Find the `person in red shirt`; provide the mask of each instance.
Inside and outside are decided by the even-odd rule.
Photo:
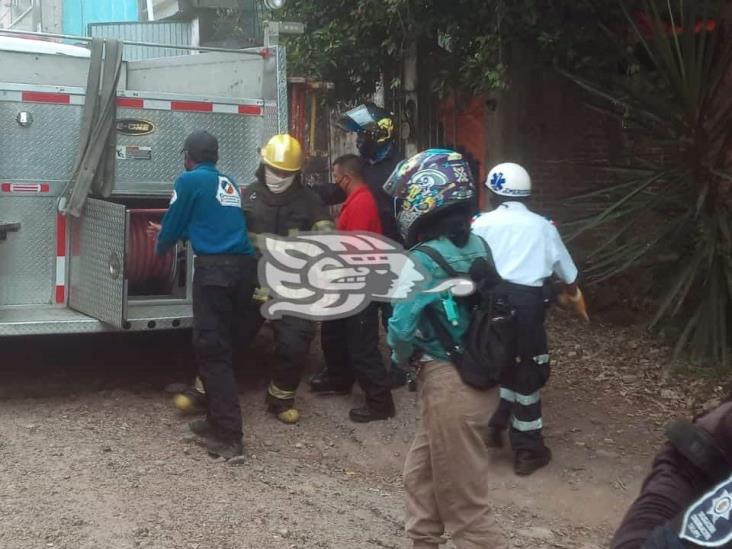
[[[322,322],[321,341],[326,368],[310,381],[313,392],[321,394],[349,394],[355,381],[359,382],[366,395],[365,406],[350,410],[349,416],[352,421],[361,423],[387,419],[395,415],[395,409],[384,361],[379,348],[379,324],[377,303],[371,303],[366,309],[348,318]],[[363,164],[361,158],[355,155],[343,155],[333,163],[333,181],[348,195],[337,221],[337,230],[367,232],[383,234],[378,207],[363,178]]]
[[[347,192],[347,198],[342,207],[336,226],[338,231],[366,231],[379,234],[383,234],[382,226],[376,202],[371,192],[366,185],[360,173],[356,173],[362,166],[360,158],[353,155],[352,159],[348,157],[339,164],[334,164],[333,172],[336,183],[340,186],[349,188],[351,192]],[[347,171],[350,164],[353,171]]]

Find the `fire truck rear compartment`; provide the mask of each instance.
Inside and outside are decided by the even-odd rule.
[[[94,332],[122,330],[141,331],[191,327],[193,256],[191,248],[183,243],[162,257],[156,256],[154,224],[159,223],[169,203],[175,179],[182,169],[181,145],[188,132],[205,128],[220,139],[220,170],[241,185],[248,183],[259,165],[258,147],[275,133],[287,130],[287,95],[284,50],[277,47],[226,52],[212,52],[122,63],[122,74],[116,91],[115,180],[111,198],[88,197],[79,217],[59,215],[59,204],[70,181],[79,146],[89,59],[56,54],[52,43],[45,54],[23,50],[22,44],[6,48],[0,40],[0,131],[3,153],[0,157],[0,238],[0,286],[0,336]]]

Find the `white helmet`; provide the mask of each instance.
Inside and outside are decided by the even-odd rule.
[[[531,195],[531,179],[527,171],[520,165],[513,163],[502,163],[495,166],[488,174],[485,184],[488,189],[497,195],[508,197],[527,197]]]

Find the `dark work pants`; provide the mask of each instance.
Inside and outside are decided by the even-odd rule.
[[[207,396],[207,418],[217,436],[224,441],[239,441],[242,436],[242,422],[238,390],[232,366],[233,342],[238,322],[252,298],[256,268],[255,260],[249,256],[207,256],[197,258],[193,286],[193,343],[197,362],[198,374],[203,382]]]
[[[269,321],[274,331],[275,345],[275,361],[269,393],[273,397],[287,400],[294,399],[296,391],[300,383],[312,341],[316,332],[316,326],[313,321],[284,315],[281,319]],[[264,318],[260,314],[260,303],[253,303],[247,308],[243,324],[246,347],[254,339],[264,322]]]
[[[380,320],[383,327],[385,333],[388,333],[388,326],[389,320],[393,312],[393,305],[389,302],[375,302],[376,305],[380,312]]]
[[[378,306],[372,302],[365,310],[351,317],[322,322],[321,342],[328,375],[337,384],[350,385],[356,379],[366,394],[366,404],[374,410],[382,410],[391,406],[391,396],[388,380],[388,376],[379,347],[379,329]]]
[[[498,407],[491,419],[489,425],[496,428],[505,429],[510,425],[510,439],[513,450],[538,450],[544,446],[542,431],[543,425],[540,390],[548,380],[550,372],[547,338],[544,326],[545,314],[545,306],[540,288],[524,287],[511,285],[507,292],[510,303],[517,310],[518,334],[517,346],[519,355],[519,362],[503,371],[500,382],[500,399]]]

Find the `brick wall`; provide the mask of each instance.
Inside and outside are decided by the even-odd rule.
[[[613,181],[606,172],[593,165],[616,157],[620,154],[623,135],[617,122],[587,107],[587,98],[578,86],[548,67],[535,60],[529,51],[514,52],[510,89],[491,98],[488,120],[487,165],[491,166],[503,161],[515,161],[525,166],[532,176],[538,207],[550,210],[552,216],[562,219],[562,209],[558,204],[561,199],[608,184]]]

